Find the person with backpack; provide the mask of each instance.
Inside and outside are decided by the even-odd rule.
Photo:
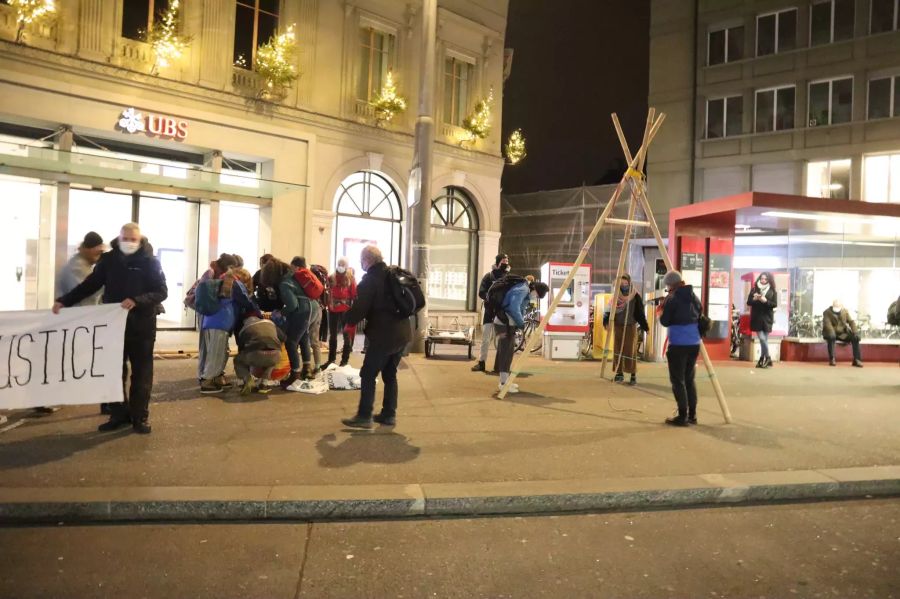
[[[660,324],[668,329],[668,342],[667,357],[670,380],[678,410],[677,415],[666,419],[665,424],[684,427],[690,424],[697,424],[696,412],[698,399],[695,382],[696,362],[700,351],[702,306],[691,285],[686,285],[680,272],[672,270],[668,272],[663,279],[667,294],[656,310],[660,313]]]
[[[483,302],[482,333],[482,338],[478,362],[470,369],[474,372],[485,372],[489,348],[493,340],[494,329],[493,324],[494,316],[487,303],[487,294],[491,286],[511,271],[507,254],[497,254],[492,270],[483,276],[480,284],[478,293]],[[496,372],[496,359],[494,369]]]
[[[325,287],[321,280],[308,266],[305,257],[296,256],[291,260],[291,265],[294,269],[294,276],[306,296],[310,301],[310,315],[307,330],[300,340],[300,350],[303,363],[309,366],[301,377],[304,381],[311,378],[321,369],[321,349],[318,338],[322,315],[321,302]]]
[[[771,273],[762,271],[748,297],[747,304],[750,308],[750,319],[751,331],[756,332],[760,345],[760,358],[756,364],[757,368],[770,368],[773,364],[769,353],[768,338],[774,324],[774,311],[777,306],[777,295],[774,285],[774,280]]]
[[[649,330],[641,295],[635,288],[630,275],[624,273],[619,282],[619,293],[615,311],[614,326],[613,350],[615,375],[614,381],[619,383],[624,382],[624,373],[630,373],[630,379],[628,384],[633,386],[637,384],[636,375],[637,349],[639,337],[637,333],[637,326],[646,334]],[[608,306],[603,317],[603,324],[607,327],[610,317],[610,307]]]
[[[211,262],[209,267],[191,287],[187,292],[183,301],[184,306],[196,312],[202,324],[203,313],[197,311],[196,305],[198,288],[207,281],[219,279],[227,272],[229,268],[236,266],[237,261],[232,254],[222,253],[219,258]],[[206,354],[207,350],[204,344],[205,342],[203,335],[200,334],[198,344],[198,356],[202,356]],[[201,361],[198,360],[198,366],[197,379],[202,383],[202,370]],[[228,351],[226,342],[225,351]]]
[[[327,366],[335,362],[337,351],[337,344],[339,331],[343,338],[340,367],[347,366],[352,350],[352,341],[350,331],[345,330],[346,317],[357,296],[357,286],[353,272],[348,266],[348,258],[342,257],[337,260],[336,271],[328,278],[329,348]]]
[[[539,281],[532,283],[522,277],[515,275],[507,275],[492,284],[487,294],[486,307],[490,308],[493,315],[494,335],[497,339],[496,367],[500,377],[499,390],[505,385],[510,375],[512,362],[515,351],[515,329],[525,329],[525,314],[531,304],[533,292],[540,299],[544,298],[549,291],[548,285]],[[519,389],[517,384],[512,384],[506,393],[518,393]]]
[[[344,425],[353,428],[369,429],[373,427],[373,421],[386,426],[395,426],[398,394],[397,370],[404,350],[411,338],[410,317],[414,316],[424,305],[424,298],[416,280],[411,274],[396,267],[389,267],[385,264],[380,250],[375,246],[366,246],[361,253],[361,266],[366,273],[359,284],[357,297],[345,318],[345,328],[353,327],[365,317],[366,321],[365,335],[370,344],[360,371],[361,385],[360,398],[356,414],[351,418],[341,420]],[[373,417],[375,397],[376,377],[380,374],[384,387],[384,394],[381,412]]]
[[[261,285],[261,279],[262,269],[269,260],[273,258],[273,254],[265,254],[259,258],[259,269],[253,275],[252,279],[253,291],[256,303],[261,311],[268,313],[281,309],[282,304],[278,297],[276,289]]]
[[[202,314],[201,327],[201,352],[198,357],[200,372],[200,394],[217,394],[231,387],[226,378],[225,373],[228,357],[228,341],[232,333],[239,334],[239,329],[246,317],[251,316],[261,317],[261,313],[250,298],[248,286],[252,286],[252,279],[248,271],[241,268],[232,267],[218,279],[209,279],[198,286],[195,305],[198,313]]]
[[[323,290],[316,302],[319,308],[319,316],[317,320],[311,323],[309,336],[310,346],[312,350],[315,368],[316,372],[324,370],[325,366],[322,362],[321,357],[321,350],[322,346],[321,335],[322,328],[327,328],[328,276],[328,271],[324,266],[313,264],[309,269],[312,274],[314,274],[321,284]]]
[[[284,332],[286,337],[285,346],[291,366],[291,372],[281,383],[282,388],[286,389],[297,380],[309,378],[311,366],[307,358],[301,365],[301,359],[298,350],[304,335],[308,335],[309,321],[312,309],[310,300],[295,277],[295,268],[274,257],[262,269],[261,284],[276,288],[284,305],[281,314],[285,322]]]

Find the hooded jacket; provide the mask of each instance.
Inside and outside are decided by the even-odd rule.
[[[664,302],[660,322],[663,326],[668,328],[668,342],[670,346],[689,346],[700,345],[701,339],[698,324],[701,308],[700,300],[695,296],[691,285],[682,285],[669,295]]]
[[[408,318],[397,318],[394,314],[393,299],[389,297],[387,287],[387,265],[382,261],[370,266],[357,287],[357,298],[347,315],[347,322],[352,326],[366,318],[365,335],[369,343],[369,352],[382,352],[390,355],[402,351],[411,339],[411,324]]]
[[[119,248],[118,239],[113,240],[111,250],[103,254],[90,275],[74,289],[56,300],[67,307],[75,305],[103,288],[102,303],[120,303],[126,299],[132,299],[136,305],[128,314],[126,329],[126,336],[138,336],[155,335],[157,314],[162,312],[162,304],[168,295],[165,277],[159,262],[153,255],[153,251],[146,237],[142,237],[139,249],[133,254],[127,257]]]

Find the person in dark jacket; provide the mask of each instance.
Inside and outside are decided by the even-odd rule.
[[[852,365],[859,368],[863,368],[860,349],[860,339],[855,321],[850,317],[849,313],[839,300],[834,300],[833,305],[823,312],[823,337],[826,341],[828,350],[830,366],[836,366],[836,362],[834,350],[836,342],[851,343],[853,351],[853,360]]]
[[[404,350],[411,338],[410,320],[394,316],[393,300],[387,287],[387,267],[377,246],[366,246],[361,253],[361,265],[365,273],[357,288],[357,297],[346,317],[347,326],[352,327],[366,318],[365,334],[370,344],[360,371],[361,391],[357,412],[354,417],[341,420],[346,427],[372,429],[373,421],[386,426],[395,426],[398,395],[397,370]],[[380,372],[384,388],[384,394],[381,412],[373,418],[376,378]]]
[[[668,271],[663,280],[668,294],[656,310],[661,311],[660,322],[663,326],[668,328],[668,341],[667,360],[670,379],[678,410],[677,416],[666,419],[664,423],[675,426],[686,426],[697,423],[696,412],[698,399],[695,382],[696,363],[700,350],[701,338],[699,328],[699,319],[702,307],[691,286],[684,283],[681,273],[677,271]]]
[[[75,305],[103,287],[103,304],[120,303],[123,308],[129,311],[126,324],[124,342],[123,387],[126,386],[129,362],[131,367],[130,388],[123,403],[112,404],[109,421],[99,426],[99,431],[111,431],[130,424],[137,433],[148,434],[152,431],[149,422],[149,403],[153,380],[153,351],[156,337],[157,317],[168,294],[164,273],[146,238],[141,236],[139,224],[129,223],[122,227],[119,237],[112,242],[112,250],[103,254],[93,271],[83,282],[70,292],[57,299],[52,310],[57,314],[62,308]]]
[[[273,257],[264,267],[261,278],[261,283],[266,286],[276,287],[284,306],[281,312],[286,322],[285,329],[286,340],[285,345],[291,367],[291,374],[281,382],[282,389],[286,389],[294,382],[301,379],[305,380],[311,376],[311,365],[308,361],[303,363],[301,369],[301,359],[298,351],[303,337],[308,334],[309,321],[311,313],[311,301],[306,295],[294,276],[295,268]]]
[[[268,388],[263,386],[260,381],[270,379],[272,371],[278,364],[281,356],[281,347],[285,337],[282,331],[278,329],[271,320],[262,319],[255,315],[249,315],[243,322],[239,337],[239,352],[234,360],[235,375],[242,381],[241,395],[247,395],[253,391],[264,394],[268,393]],[[254,381],[250,368],[261,368],[262,372],[259,381]]]
[[[641,295],[635,288],[630,275],[624,273],[619,283],[620,288],[616,308],[614,323],[614,339],[613,344],[614,366],[616,373],[614,382],[624,382],[624,372],[630,373],[629,385],[636,385],[636,364],[638,341],[637,329],[638,325],[644,333],[649,331]],[[609,307],[604,316],[604,327],[609,323]]]
[[[252,283],[254,291],[254,296],[259,309],[264,312],[269,313],[276,310],[280,310],[283,305],[279,298],[275,288],[263,286],[261,283],[262,270],[266,263],[274,257],[272,254],[265,254],[259,258],[259,270],[252,276]]]
[[[494,329],[493,325],[494,317],[486,302],[488,292],[492,284],[510,272],[509,260],[507,254],[498,254],[491,271],[485,274],[480,283],[478,295],[483,302],[482,339],[478,362],[470,369],[475,372],[484,372],[486,368],[486,363],[489,349],[494,337]]]
[[[769,351],[768,338],[774,324],[774,311],[777,306],[777,295],[774,285],[774,280],[771,274],[762,271],[748,297],[747,304],[750,308],[750,327],[752,332],[756,332],[760,343],[760,358],[757,364],[757,368],[769,368],[773,365]]]

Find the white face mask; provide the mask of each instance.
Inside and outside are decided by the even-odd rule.
[[[119,248],[122,253],[127,256],[133,255],[138,250],[140,246],[140,242],[128,241],[122,241],[120,238],[119,243]]]
[[[346,270],[347,270],[345,266],[340,266],[340,265],[336,267],[336,270],[337,272],[342,274],[346,272]]]
[[[838,314],[842,311],[841,307],[832,307],[833,312],[837,314]]]

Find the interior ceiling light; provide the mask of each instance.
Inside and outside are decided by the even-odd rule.
[[[836,222],[850,224],[879,224],[879,221],[893,221],[893,217],[884,217],[878,220],[870,218],[851,216],[853,215],[821,215],[793,212],[775,211],[762,212],[762,216],[803,220],[829,222]]]

